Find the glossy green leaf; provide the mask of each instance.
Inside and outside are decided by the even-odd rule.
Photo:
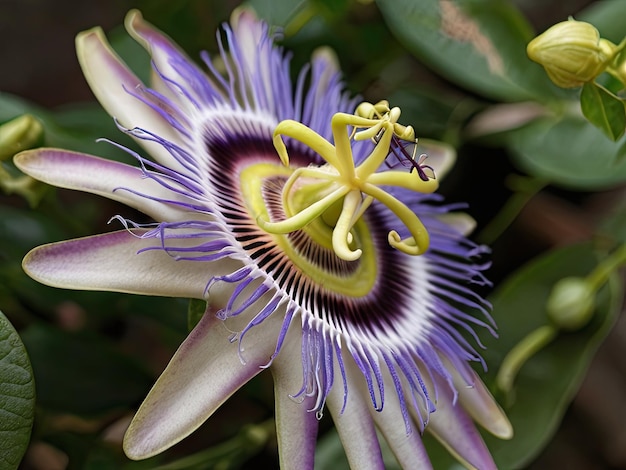
[[[90,415],[104,412],[117,408],[134,406],[146,393],[154,378],[142,367],[137,364],[129,357],[116,350],[112,344],[97,336],[86,332],[72,333],[41,324],[35,324],[24,331],[22,338],[31,358],[33,369],[38,386],[38,403],[51,410]]]
[[[624,139],[614,142],[610,140],[599,130],[581,117],[575,116],[568,116],[561,118],[547,118],[539,119],[520,129],[511,132],[508,137],[508,146],[517,164],[525,171],[537,177],[545,179],[556,185],[575,189],[590,190],[612,187],[626,180],[626,158],[621,158],[626,151],[623,147]]]
[[[515,437],[509,441],[503,441],[485,433],[485,439],[500,469],[524,468],[551,438],[580,384],[598,346],[607,335],[619,312],[623,296],[623,287],[616,278],[612,283],[600,292],[594,317],[586,327],[575,333],[564,333],[527,363],[516,377],[514,395],[507,397],[498,396],[515,429]],[[554,284],[563,277],[588,274],[598,263],[590,243],[558,250],[536,259],[511,276],[490,298],[493,305],[493,315],[498,325],[499,338],[483,335],[482,340],[486,347],[483,356],[490,370],[483,378],[488,385],[492,386],[499,366],[507,352],[527,334],[546,322],[545,304]],[[323,468],[347,468],[340,443],[335,432],[331,432],[321,438],[315,460]],[[427,433],[424,438],[433,467],[438,470],[457,470],[461,468],[451,455]]]
[[[0,437],[0,468],[7,470],[18,468],[20,462],[27,448],[33,423],[35,403],[35,386],[31,367],[28,356],[19,336],[7,318],[0,311]]]
[[[598,293],[594,317],[587,326],[574,333],[560,333],[556,340],[542,350],[522,367],[515,381],[513,393],[500,399],[514,428],[515,436],[511,441],[503,441],[491,436],[485,436],[499,469],[521,468],[532,460],[549,440],[558,426],[567,407],[576,393],[596,350],[611,328],[619,312],[623,297],[623,285],[615,278]],[[562,278],[573,275],[585,276],[597,265],[597,259],[590,244],[566,247],[550,253],[532,262],[513,275],[492,297],[494,317],[499,327],[499,339],[488,337],[484,339],[486,349],[483,355],[489,366],[489,372],[485,380],[488,384],[492,384],[501,362],[507,352],[530,332],[547,323],[545,306],[553,285]]]
[[[626,128],[626,112],[623,101],[605,88],[595,83],[588,83],[583,86],[581,94],[581,108],[584,115],[588,120],[606,134],[611,140],[616,141],[623,135]]]
[[[390,29],[404,45],[426,64],[448,79],[489,98],[505,101],[518,101],[530,99],[552,99],[567,94],[558,89],[550,82],[542,68],[528,59],[525,46],[535,36],[525,19],[510,3],[502,1],[466,0],[453,1],[445,0],[378,0],[377,2]]]

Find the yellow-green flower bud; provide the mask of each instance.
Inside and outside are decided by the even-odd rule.
[[[579,87],[593,80],[605,70],[612,60],[618,48],[608,40],[600,38],[598,30],[591,24],[570,19],[553,26],[530,42],[527,47],[527,53],[530,58],[544,67],[551,80],[557,85],[564,88],[572,88]]]
[[[43,138],[43,126],[37,119],[30,115],[26,114],[0,125],[0,160],[5,160],[12,157],[19,152],[37,146]]]
[[[593,315],[595,304],[595,291],[590,283],[586,279],[577,277],[567,277],[556,283],[548,299],[547,306],[547,312],[550,319],[558,328],[572,331],[577,330],[586,325]]]

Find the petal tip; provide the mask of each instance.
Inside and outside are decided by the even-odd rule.
[[[36,158],[38,153],[39,153],[39,149],[32,149],[30,150],[23,151],[17,154],[13,158],[13,162],[22,172],[27,173],[27,169],[31,161]]]
[[[127,14],[124,21],[124,26],[130,35],[145,48],[149,50],[149,42],[145,37],[145,29],[150,29],[150,25],[145,21],[143,15],[139,9],[131,9]],[[141,33],[143,29],[144,33]]]
[[[156,447],[150,444],[151,439],[148,439],[135,418],[131,423],[124,436],[122,445],[124,453],[129,459],[137,461],[146,459],[155,456],[167,448],[167,446]]]
[[[124,20],[124,23],[127,28],[130,25],[136,24],[138,22],[142,22],[143,20],[143,15],[139,9],[132,9],[127,12],[127,13]]]
[[[75,42],[78,59],[82,62],[85,58],[85,55],[92,50],[87,51],[87,49],[97,44],[103,45],[107,44],[106,38],[104,32],[101,27],[94,27],[78,33],[75,38]]]
[[[331,47],[326,46],[322,46],[317,48],[313,51],[312,58],[313,61],[318,61],[322,62],[329,71],[328,73],[336,73],[340,71],[339,61],[337,56],[335,52]]]
[[[502,412],[499,418],[494,420],[491,425],[487,430],[497,437],[504,440],[509,440],[513,438],[514,434],[514,430],[512,425],[506,415]]]
[[[258,22],[258,17],[254,9],[248,6],[239,6],[232,11],[230,19],[230,23],[232,27],[236,30],[240,22]]]

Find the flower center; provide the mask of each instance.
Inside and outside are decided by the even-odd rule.
[[[305,284],[312,282],[305,290],[311,289],[315,286],[324,286],[329,290],[341,296],[356,297],[363,297],[370,293],[378,278],[379,270],[374,247],[376,243],[365,222],[361,220],[357,221],[352,229],[354,245],[364,247],[364,255],[356,262],[347,261],[335,256],[332,245],[333,226],[327,223],[327,216],[313,219],[306,227],[283,234],[266,233],[265,237],[271,237],[273,243],[265,243],[259,236],[254,236],[255,243],[276,253],[268,253],[272,266],[264,266],[265,270],[273,272],[277,278],[282,276],[276,272],[282,269],[278,267],[286,256],[304,277],[298,275],[299,282]],[[239,177],[243,196],[249,212],[257,218],[284,220],[287,216],[282,200],[283,190],[294,170],[284,166],[265,162],[250,165],[241,170]],[[256,247],[244,246],[257,257]],[[295,277],[290,281],[285,280],[284,285],[295,282]],[[291,278],[290,274],[283,276]]]
[[[432,193],[439,186],[433,174],[429,176],[421,165],[422,160],[415,162],[415,156],[407,153],[400,140],[416,142],[413,129],[399,124],[400,108],[390,108],[385,101],[373,105],[366,102],[358,106],[354,115],[337,113],[331,118],[331,127],[334,140],[334,145],[303,124],[292,120],[286,120],[279,123],[274,132],[274,145],[285,168],[285,175],[289,175],[282,189],[280,200],[284,214],[282,218],[271,218],[268,210],[255,210],[259,227],[271,234],[285,234],[304,229],[321,245],[330,247],[340,259],[353,262],[362,256],[364,247],[363,232],[357,229],[360,219],[373,201],[377,200],[389,208],[407,228],[410,235],[403,240],[395,230],[388,232],[388,241],[391,246],[409,255],[419,255],[427,250],[429,243],[429,236],[423,224],[413,211],[383,187],[396,187],[420,193]],[[318,167],[289,168],[289,157],[282,136],[292,138],[308,146],[327,163]],[[378,171],[391,152],[409,161],[417,173],[394,170]],[[356,167],[350,141],[371,139],[375,144],[370,154]]]

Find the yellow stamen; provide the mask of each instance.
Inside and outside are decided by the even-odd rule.
[[[389,243],[394,247],[405,253],[413,255],[418,255],[424,253],[429,245],[429,235],[421,221],[413,211],[400,201],[393,196],[376,186],[368,183],[363,189],[363,192],[373,197],[388,207],[403,223],[409,231],[412,237],[402,240],[394,230],[389,233]]]
[[[353,261],[359,258],[363,252],[359,249],[352,251],[348,245],[352,240],[350,232],[353,226],[353,217],[357,212],[362,200],[361,193],[356,190],[352,190],[345,196],[342,210],[334,228],[332,238],[332,245],[335,252],[339,257],[345,260]]]
[[[297,168],[291,175],[283,187],[282,201],[286,219],[279,221],[269,221],[259,217],[258,223],[260,227],[270,233],[283,234],[301,229],[320,216],[332,231],[332,247],[339,258],[350,261],[358,259],[362,253],[362,249],[350,247],[354,242],[353,227],[375,199],[389,208],[407,228],[411,236],[402,240],[395,230],[388,233],[389,244],[407,254],[416,255],[423,253],[428,248],[429,236],[424,226],[416,214],[399,200],[384,190],[379,186],[394,186],[421,193],[431,193],[437,189],[438,183],[434,178],[424,181],[414,173],[394,170],[377,172],[388,156],[393,145],[397,145],[397,138],[417,143],[413,128],[399,124],[400,108],[390,108],[385,100],[374,105],[365,102],[357,107],[355,114],[337,113],[331,118],[331,128],[334,140],[334,145],[306,126],[293,120],[286,120],[279,123],[274,132],[273,142],[283,164],[289,166],[289,158],[283,137],[288,137],[307,145],[325,161],[326,165],[320,167]],[[355,167],[351,140],[360,140],[371,139],[375,145],[371,153],[359,166]]]
[[[346,187],[339,187],[334,191],[298,213],[279,222],[274,222],[264,221],[261,217],[257,221],[258,225],[264,230],[271,233],[289,233],[302,228],[316,218],[321,216],[328,208],[346,194],[350,189]]]

